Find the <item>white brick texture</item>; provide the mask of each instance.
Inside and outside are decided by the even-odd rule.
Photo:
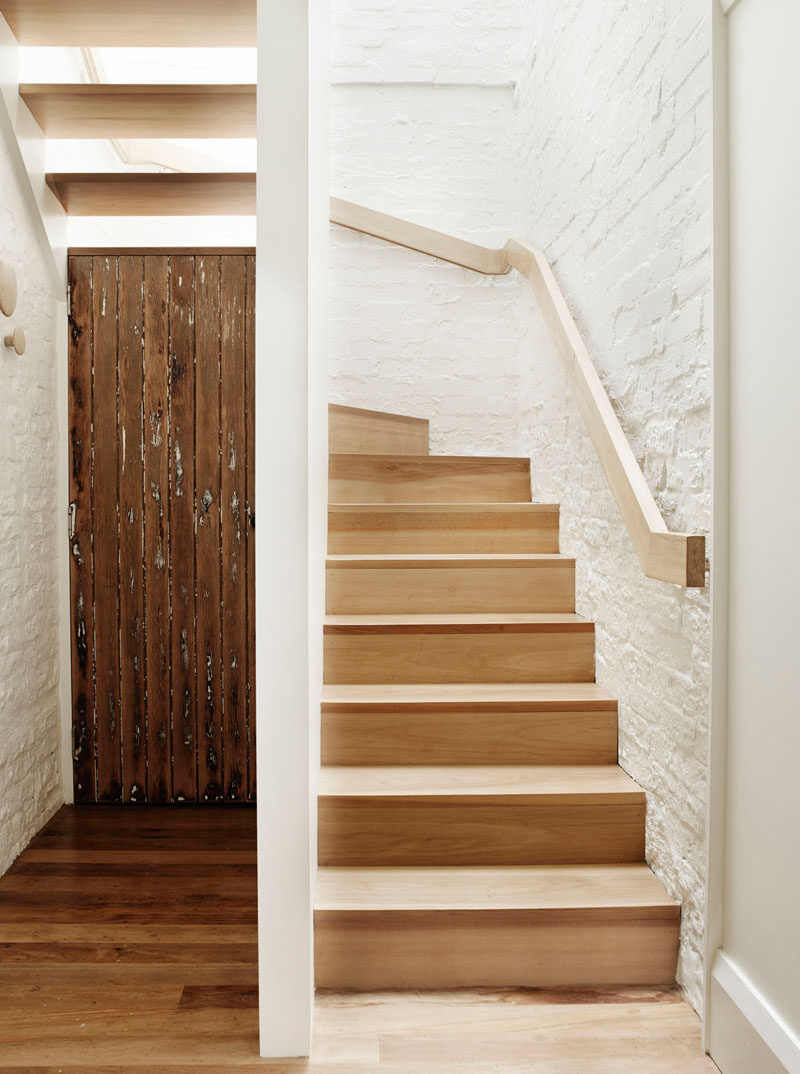
[[[56,489],[57,415],[55,347],[55,298],[16,178],[4,148],[0,142],[0,257],[10,262],[17,272],[20,298],[13,318],[0,317],[0,337],[18,323],[27,334],[27,348],[24,357],[0,348],[0,603],[3,619],[0,634],[0,875],[8,868],[18,854],[64,800],[59,770],[60,736],[58,696],[58,584],[56,560]]]
[[[709,220],[710,10],[702,0],[529,0],[526,18],[528,38],[517,101],[521,182],[519,232],[546,252],[669,527],[707,534],[710,520],[710,225]],[[577,557],[578,611],[597,622],[597,678],[620,699],[620,764],[648,791],[647,856],[651,866],[683,907],[678,978],[695,1007],[701,1004],[710,611],[708,590],[685,590],[644,577],[531,296],[520,298],[525,351],[526,451],[533,459],[535,497],[562,502],[562,548]]]
[[[403,0],[332,0],[332,77],[334,82],[352,81],[360,83],[419,82],[486,84],[513,80],[520,46],[521,0]]]
[[[506,0],[490,5],[474,0],[431,5],[421,0],[399,6],[391,0],[341,0],[334,4],[331,121],[331,190],[337,195],[478,241],[504,242],[517,212],[513,81],[521,29],[521,0]],[[516,282],[510,278],[497,281],[333,227],[331,257],[331,400],[431,417],[433,451],[457,453],[514,453],[519,443],[520,362]]]

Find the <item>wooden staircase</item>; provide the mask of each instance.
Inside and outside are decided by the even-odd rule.
[[[594,682],[594,625],[575,614],[575,562],[558,551],[558,507],[532,504],[528,459],[429,456],[427,421],[335,406],[330,408],[329,553],[327,571],[319,826],[319,873],[315,920],[316,979],[318,987],[347,989],[660,985],[674,981],[680,911],[644,862],[645,794],[617,764],[617,702]]]

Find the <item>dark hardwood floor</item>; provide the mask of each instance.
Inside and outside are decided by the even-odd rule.
[[[321,994],[317,1000],[313,1059],[263,1062],[258,1060],[255,810],[247,807],[107,807],[63,807],[0,881],[0,1074],[229,1074],[253,1074],[263,1070],[320,1074],[644,1074],[706,1074],[717,1069],[699,1050],[699,1022],[677,990],[640,989],[590,993],[465,991],[452,993]]]
[[[221,1063],[257,1062],[257,977],[255,809],[246,807],[144,807],[82,806],[62,808],[0,881],[0,1069],[48,1064],[89,1071],[93,1065],[142,1065],[146,1069],[188,1062]]]

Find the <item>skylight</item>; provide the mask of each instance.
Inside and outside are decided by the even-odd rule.
[[[255,83],[257,79],[257,50],[253,48],[97,48],[89,50],[101,81],[118,84],[178,84],[187,83],[234,84]],[[91,81],[81,49],[74,48],[25,47],[20,49],[21,82]]]

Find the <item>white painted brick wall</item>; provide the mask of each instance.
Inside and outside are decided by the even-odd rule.
[[[709,5],[697,0],[528,0],[526,23],[529,38],[518,97],[521,190],[519,232],[545,250],[667,522],[672,529],[708,533],[710,518],[710,319],[709,126],[710,48]],[[656,872],[683,907],[678,977],[694,1006],[701,1006],[706,764],[710,620],[708,590],[687,591],[644,577],[531,296],[520,298],[525,331],[527,422],[525,449],[533,458],[535,497],[562,502],[562,547],[577,558],[578,611],[597,622],[597,678],[620,698],[620,756],[623,767],[648,791],[647,857]]]
[[[424,256],[337,228],[333,230],[330,339],[331,357],[331,401],[432,418],[431,450],[437,453],[515,455],[519,441],[519,399],[521,387],[515,280],[482,278],[456,266],[432,262]]]
[[[512,86],[440,86],[439,85],[339,86],[332,87],[331,114],[331,190],[338,195],[444,229],[488,241],[505,241],[516,214],[516,165],[514,149],[514,90]]]
[[[334,82],[348,81],[385,83],[394,81],[455,82],[475,84],[509,81],[515,77],[517,57],[520,49],[521,0],[403,0],[332,0],[332,75]]]
[[[4,348],[0,352],[0,614],[0,875],[63,801],[59,764],[60,740],[58,697],[58,585],[56,561],[56,418],[55,299],[17,181],[4,147],[0,145],[0,257],[11,262],[18,275],[19,300],[13,319],[0,316],[0,337],[17,323],[27,332],[27,351],[22,359]]]
[[[503,243],[516,216],[513,58],[520,40],[520,0],[506,0],[490,5],[473,0],[432,5],[419,0],[402,6],[388,0],[342,0],[334,5],[331,120],[331,190],[342,197],[479,241]],[[421,415],[432,418],[432,445],[435,452],[513,454],[518,446],[520,373],[517,322],[517,285],[512,279],[490,279],[333,227],[331,254],[331,401]]]

